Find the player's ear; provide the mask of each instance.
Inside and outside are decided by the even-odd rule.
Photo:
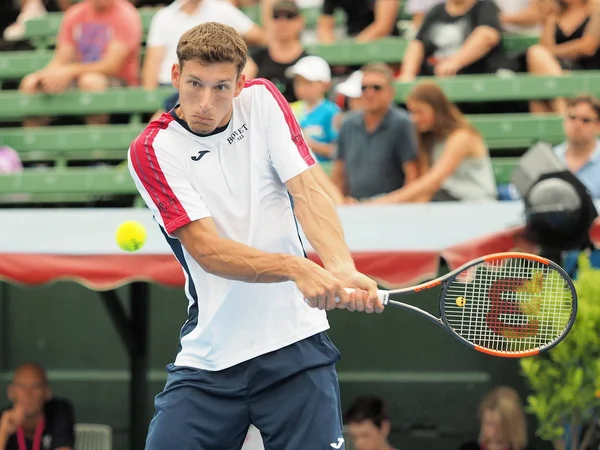
[[[237,97],[241,92],[245,84],[246,80],[246,75],[242,73],[241,72],[238,76],[236,83],[236,89],[235,87],[234,97]]]
[[[175,88],[179,88],[180,77],[181,75],[181,69],[178,63],[174,63],[172,67],[171,75],[172,79],[172,83]]]

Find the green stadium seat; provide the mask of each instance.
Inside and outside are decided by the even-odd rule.
[[[124,125],[43,127],[37,128],[0,128],[0,145],[7,145],[18,151],[22,160],[26,162],[54,162],[59,166],[66,166],[68,161],[123,160],[130,144],[141,131],[145,125],[136,123]],[[555,144],[564,140],[561,116],[535,116],[527,114],[508,114],[506,115],[478,115],[469,117],[470,121],[482,134],[491,150],[513,150],[517,154],[528,148],[540,139]]]
[[[105,195],[138,194],[128,171],[125,167],[93,167],[91,168],[75,168],[43,169],[27,170],[17,174],[9,174],[0,176],[0,194],[66,194],[70,195],[77,194],[88,194],[92,196]],[[510,182],[510,175],[517,164],[518,158],[497,158],[493,160],[494,168],[498,184],[505,184]]]
[[[80,115],[106,113],[150,113],[155,111],[161,106],[163,99],[173,92],[172,88],[164,87],[153,91],[146,91],[141,88],[115,88],[103,93],[88,93],[70,92],[53,96],[46,95],[24,96],[15,91],[0,91],[0,121],[18,121],[27,116],[59,115]],[[600,96],[600,71],[583,71],[560,77],[538,77],[527,75],[518,75],[508,78],[498,77],[494,75],[464,76],[436,80],[444,89],[451,100],[457,102],[475,102],[544,99],[575,95],[581,91]],[[414,83],[397,83],[397,101],[402,104]]]
[[[128,125],[83,126],[72,126],[29,128],[16,128],[0,129],[0,145],[7,145],[18,151],[22,162],[52,162],[59,166],[66,166],[68,161],[91,161],[108,160],[121,161],[126,158],[126,151],[131,143],[145,126],[141,124],[132,124]]]
[[[26,75],[42,68],[49,62],[52,57],[52,53],[48,51],[15,51],[13,52],[0,52],[0,81],[15,80],[20,80]]]
[[[173,88],[163,87],[153,91],[147,91],[142,88],[115,88],[103,93],[82,93],[73,91],[58,95],[40,95],[28,96],[22,95],[17,91],[6,91],[0,92],[0,121],[20,121],[23,117],[46,116],[83,115],[109,113],[133,114],[140,113],[152,113],[162,107],[163,100],[173,92]]]
[[[452,102],[473,102],[526,100],[548,99],[571,96],[584,92],[595,95],[600,95],[600,71],[577,71],[560,77],[552,76],[535,76],[527,74],[517,74],[507,77],[502,77],[494,75],[464,75],[452,78],[436,78],[422,77],[411,83],[396,83],[396,102],[403,103],[414,84],[425,79],[435,80],[444,90]]]

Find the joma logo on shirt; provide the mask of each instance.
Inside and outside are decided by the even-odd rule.
[[[228,143],[231,144],[235,141],[238,141],[244,138],[244,132],[248,130],[248,128],[246,124],[244,124],[240,127],[230,135],[227,139]]]

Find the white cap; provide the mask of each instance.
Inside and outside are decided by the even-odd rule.
[[[331,71],[327,62],[321,57],[311,55],[303,57],[285,71],[285,75],[290,78],[296,75],[298,75],[310,81],[314,81],[331,82]]]
[[[358,98],[362,96],[362,81],[363,75],[362,71],[355,71],[343,82],[336,86],[335,90],[339,93],[347,97],[352,98]]]

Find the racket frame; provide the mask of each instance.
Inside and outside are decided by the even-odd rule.
[[[491,254],[472,260],[466,263],[445,275],[434,280],[410,287],[391,290],[382,290],[378,291],[380,299],[384,305],[390,305],[414,312],[436,324],[452,335],[461,343],[482,353],[494,356],[509,358],[519,358],[533,356],[548,351],[559,343],[570,331],[575,321],[577,314],[577,294],[572,280],[564,269],[552,261],[542,257],[526,253],[514,252],[504,252]],[[572,310],[569,322],[561,334],[549,344],[537,349],[521,352],[508,352],[491,350],[477,345],[470,342],[458,334],[450,325],[445,314],[444,305],[450,283],[456,279],[457,275],[474,266],[487,262],[514,258],[522,258],[538,262],[555,270],[561,274],[572,293]],[[442,287],[438,306],[441,317],[437,317],[413,305],[390,299],[390,295],[408,295],[432,289],[440,286]]]

